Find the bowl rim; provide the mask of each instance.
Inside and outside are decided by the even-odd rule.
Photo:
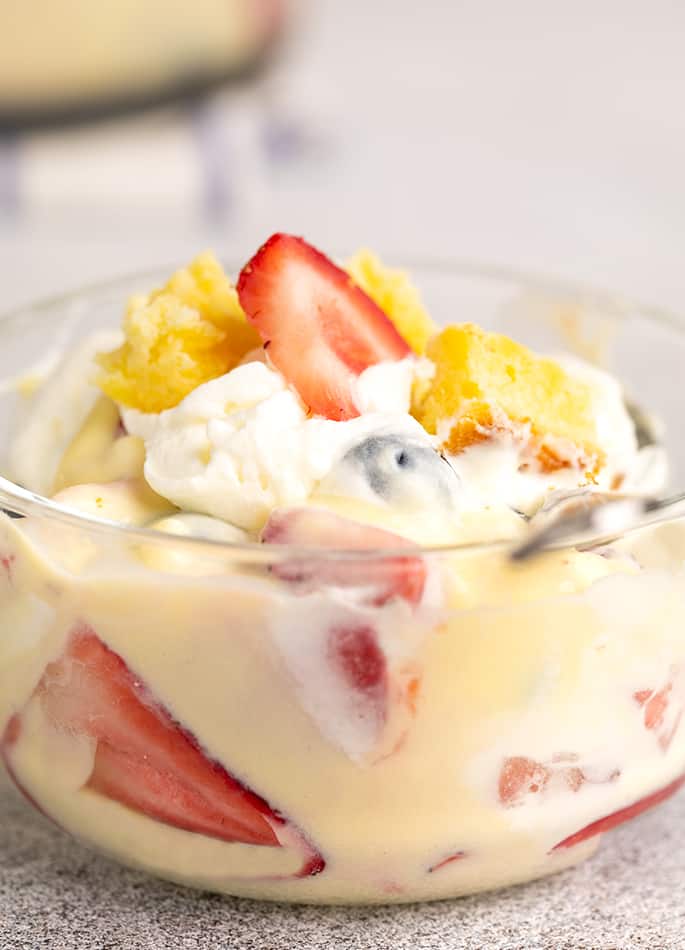
[[[0,474],[0,519],[42,518],[68,527],[94,532],[117,542],[138,543],[185,548],[195,553],[203,549],[208,553],[230,555],[237,560],[267,564],[289,559],[312,558],[331,560],[386,560],[411,554],[424,556],[509,551],[516,540],[509,537],[459,543],[425,545],[412,542],[395,547],[356,549],[265,543],[257,541],[232,542],[197,536],[173,535],[150,528],[128,525],[100,518],[65,507],[49,498],[23,488]],[[685,319],[669,308],[648,304],[635,297],[606,290],[593,285],[466,258],[400,256],[393,259],[393,266],[404,270],[431,272],[439,276],[450,275],[500,284],[511,283],[534,293],[558,297],[561,302],[599,309],[609,317],[624,322],[637,314],[649,322],[679,334],[685,341]],[[91,282],[79,287],[22,304],[0,314],[0,329],[11,323],[121,289],[122,293],[122,312],[133,282],[153,282],[176,270],[178,265],[126,272],[112,278]],[[654,523],[646,514],[621,533],[622,538]],[[589,535],[582,543],[583,548],[607,543],[607,535]],[[675,511],[672,516],[664,516],[659,523],[665,523],[683,517]],[[229,274],[239,271],[230,260]],[[575,546],[565,543],[549,547],[567,548]]]

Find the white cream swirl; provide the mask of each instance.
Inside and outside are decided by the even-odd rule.
[[[344,453],[370,435],[388,431],[414,439],[427,436],[421,426],[408,414],[413,371],[412,359],[395,363],[379,364],[362,373],[357,382],[357,397],[362,416],[342,422],[309,416],[301,401],[280,374],[259,361],[243,364],[225,375],[200,386],[176,407],[153,417],[123,409],[124,421],[130,433],[143,437],[146,447],[145,477],[154,490],[184,510],[220,517],[251,532],[259,530],[274,507],[305,503],[318,482],[328,474]]]

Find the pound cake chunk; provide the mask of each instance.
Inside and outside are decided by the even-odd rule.
[[[427,356],[434,363],[435,372],[430,384],[415,393],[413,413],[427,430],[441,438],[443,451],[455,456],[472,445],[507,434],[521,445],[524,466],[548,472],[563,468],[577,468],[592,479],[604,464],[604,453],[598,444],[595,417],[595,394],[591,386],[569,374],[553,359],[536,356],[524,346],[500,334],[487,332],[471,323],[449,326],[429,342]]]
[[[347,263],[346,269],[354,281],[386,314],[415,353],[421,355],[425,352],[428,341],[438,330],[422,303],[420,293],[403,270],[387,268],[374,253],[366,249],[360,249]]]
[[[116,402],[146,412],[158,412],[174,407],[196,387],[229,371],[236,366],[247,352],[261,344],[258,334],[247,321],[238,301],[237,294],[216,258],[210,252],[197,257],[188,267],[175,273],[164,287],[146,296],[133,297],[129,303],[124,321],[125,341],[119,349],[98,358],[103,371],[98,381],[102,390]]]

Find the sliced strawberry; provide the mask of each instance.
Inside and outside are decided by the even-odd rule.
[[[553,850],[566,849],[612,829],[661,803],[677,792],[685,783],[685,774],[666,786],[628,806],[614,812],[591,823],[579,831],[569,836],[557,844]]]
[[[546,787],[551,774],[549,768],[527,757],[515,756],[506,759],[501,770],[498,783],[498,791],[500,802],[508,808],[522,803],[527,795],[540,793]]]
[[[19,738],[21,731],[21,726],[19,717],[15,715],[11,717],[5,728],[2,738],[2,748],[3,752],[8,748],[14,745]]]
[[[661,748],[667,751],[679,726],[683,711],[680,706],[676,706],[673,694],[674,681],[670,680],[661,689],[655,690],[646,689],[637,691],[633,694],[633,698],[644,711],[643,719],[645,728],[654,733]]]
[[[498,798],[505,807],[513,807],[523,804],[528,796],[543,794],[548,791],[562,792],[566,791],[579,792],[586,783],[599,784],[615,781],[619,777],[620,771],[615,769],[597,774],[585,770],[574,764],[578,756],[566,754],[553,758],[550,762],[542,763],[528,757],[515,756],[505,759],[498,780]]]
[[[380,648],[373,629],[367,626],[361,626],[350,628],[332,628],[330,639],[330,650],[333,662],[350,687],[366,694],[375,695],[382,689],[386,676],[386,660]]]
[[[323,555],[317,558],[292,558],[272,566],[273,573],[305,591],[328,585],[357,588],[369,591],[369,601],[379,607],[398,596],[415,605],[421,600],[426,580],[426,565],[422,558],[415,556],[393,556],[382,558],[327,558]],[[265,543],[350,550],[374,550],[405,548],[416,551],[416,546],[405,538],[379,528],[354,521],[322,509],[310,508],[293,508],[274,511],[262,533],[262,539]]]
[[[264,801],[203,752],[193,735],[178,724],[118,655],[108,648],[88,626],[80,626],[73,632],[62,657],[48,666],[34,694],[52,728],[69,735],[84,736],[96,740],[93,769],[85,787],[164,824],[225,841],[272,847],[282,846],[281,833],[289,841],[299,840],[306,867],[322,864],[303,837]],[[18,739],[21,721],[15,717],[3,740],[5,754],[11,761],[11,747]]]
[[[290,610],[283,609],[280,623],[274,627],[272,634],[284,668],[289,672],[297,698],[324,737],[357,763],[376,762],[394,752],[405,738],[415,715],[421,676],[421,667],[415,655],[418,639],[413,621],[408,620],[406,632],[400,621],[395,628],[390,620],[384,637],[369,620],[368,610],[361,613],[347,607],[333,604],[323,608],[321,624],[303,624],[296,602]]]
[[[7,581],[11,582],[13,577],[13,569],[16,558],[14,554],[8,555],[0,555],[0,572],[6,577]]]
[[[462,860],[468,856],[465,851],[457,851],[440,860],[428,868],[428,873],[433,873],[449,865]]]
[[[258,330],[268,350],[269,359],[295,389],[313,413],[335,420],[349,419],[359,415],[353,392],[354,379],[365,369],[380,362],[401,360],[410,354],[410,348],[386,315],[363,290],[354,284],[348,274],[301,238],[277,232],[264,244],[242,270],[237,286],[240,302],[249,320]]]
[[[414,620],[394,626],[392,655],[387,654],[379,631],[383,622],[364,607],[382,607],[400,599],[416,605],[422,597],[426,579],[426,565],[420,556],[391,555],[377,558],[354,557],[326,558],[324,550],[320,556],[292,557],[272,565],[273,574],[293,585],[296,593],[307,593],[327,587],[358,588],[360,611],[332,602],[320,628],[302,627],[299,609],[293,604],[293,624],[286,623],[276,637],[285,665],[297,681],[302,704],[328,738],[342,748],[355,761],[376,761],[394,751],[405,737],[415,713],[421,678],[416,653],[422,634]],[[406,538],[342,517],[323,509],[295,508],[274,511],[263,532],[262,540],[270,544],[314,548],[341,548],[350,551],[416,549]],[[317,675],[311,676],[312,664],[317,665]]]
[[[329,633],[328,648],[329,661],[333,670],[337,672],[349,690],[357,694],[360,708],[365,708],[366,717],[375,720],[377,729],[382,728],[387,715],[386,702],[388,683],[388,665],[373,627],[360,625],[356,627],[333,627]]]
[[[144,814],[170,824],[231,841],[275,846],[279,842],[267,818],[272,817],[268,805],[234,779],[218,764],[205,756],[192,736],[175,723],[166,710],[155,701],[118,655],[107,648],[90,629],[83,627],[75,632],[63,657],[48,666],[38,688],[47,717],[58,730],[87,736],[98,740],[94,766],[88,786]]]

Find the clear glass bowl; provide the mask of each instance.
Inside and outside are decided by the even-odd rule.
[[[685,524],[681,519],[634,530],[607,549],[553,552],[521,567],[508,563],[505,543],[407,551],[344,552],[187,539],[99,522],[4,483],[0,491],[0,633],[0,742],[6,769],[31,803],[68,832],[122,862],[176,881],[231,894],[310,902],[400,901],[443,898],[533,879],[575,864],[595,851],[602,833],[675,792],[685,772],[685,730],[679,726],[685,702]],[[674,487],[685,485],[681,384],[685,337],[677,320],[615,298],[472,267],[432,263],[411,269],[438,321],[472,320],[550,352],[568,348],[605,363],[624,380],[629,394],[664,421]],[[1,320],[0,377],[16,377],[98,327],[118,326],[126,296],[156,285],[161,275],[147,274],[37,305]],[[6,446],[21,419],[23,395],[10,384],[0,393],[0,446]]]

